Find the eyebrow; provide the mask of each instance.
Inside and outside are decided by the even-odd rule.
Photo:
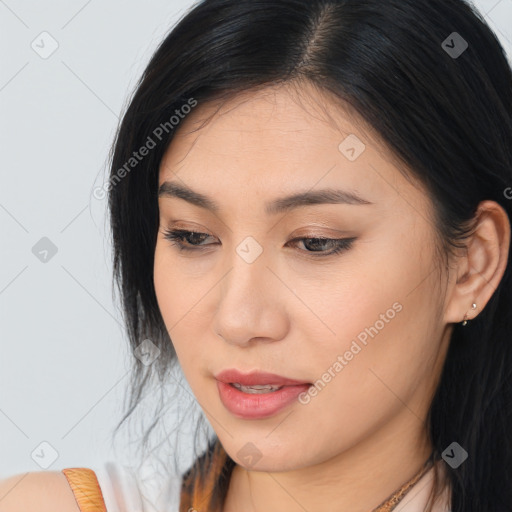
[[[282,197],[266,203],[264,212],[268,215],[273,215],[286,212],[296,208],[310,205],[325,204],[337,204],[366,205],[375,204],[361,197],[354,192],[329,188],[313,191],[299,192],[288,196]],[[220,208],[219,204],[211,198],[203,194],[175,182],[165,181],[160,185],[157,197],[179,198],[199,207],[214,212],[218,212]]]

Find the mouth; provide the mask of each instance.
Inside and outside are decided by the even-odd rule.
[[[228,370],[216,375],[218,391],[221,402],[230,413],[241,419],[260,419],[272,416],[296,402],[300,395],[308,391],[312,383],[261,372],[253,372],[249,374],[243,374],[235,370]]]
[[[264,389],[268,392],[278,389],[284,386],[291,386],[308,384],[312,383],[302,380],[298,380],[267,372],[258,371],[258,370],[246,373],[236,369],[226,369],[216,374],[215,377],[218,381],[233,385],[239,388],[240,386],[253,389]]]
[[[245,386],[239,383],[228,383],[234,388],[245,393],[254,394],[259,394],[273,392],[277,391],[283,388],[285,386],[279,386],[267,384],[268,385],[263,385]]]

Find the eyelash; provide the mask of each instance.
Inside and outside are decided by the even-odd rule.
[[[317,240],[325,242],[336,242],[337,246],[329,252],[325,251],[303,251],[301,252],[309,253],[314,257],[324,257],[336,255],[345,251],[351,248],[353,243],[356,239],[355,237],[342,239],[334,239],[322,237],[302,237],[291,240],[290,242],[295,242],[303,240]],[[185,239],[191,235],[202,235],[211,236],[209,234],[194,231],[178,229],[164,231],[164,237],[169,240],[181,251],[190,252],[204,250],[204,246],[197,245],[197,246],[192,245],[192,247],[188,246],[183,243],[183,239]]]

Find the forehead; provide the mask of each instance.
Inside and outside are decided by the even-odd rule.
[[[221,155],[231,156],[237,151],[266,147],[274,152],[271,156],[289,159],[293,156],[287,151],[284,155],[280,150],[293,150],[294,154],[311,151],[315,145],[322,150],[333,146],[337,152],[339,142],[348,135],[358,132],[361,138],[370,142],[368,134],[362,134],[364,124],[348,106],[342,109],[340,101],[336,103],[333,97],[311,85],[284,84],[257,90],[244,91],[231,98],[221,101],[209,101],[198,105],[180,124],[173,141],[173,150],[164,155],[168,163],[175,163],[186,154],[179,154],[193,144],[202,150]],[[262,154],[261,159],[265,158],[267,154]]]
[[[396,200],[397,194],[415,201],[421,201],[422,192],[414,187],[402,176],[397,167],[397,160],[380,140],[375,132],[350,109],[312,86],[293,87],[289,86],[276,86],[257,91],[247,91],[223,102],[209,102],[199,105],[182,121],[160,164],[159,184],[178,178],[194,189],[222,198],[228,189],[245,190],[268,197],[271,190],[293,193],[298,190],[339,186],[359,192],[373,202],[380,203],[383,199]],[[356,149],[356,158],[348,158],[344,151],[351,145]]]

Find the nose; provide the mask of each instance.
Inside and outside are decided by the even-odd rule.
[[[268,267],[265,258],[261,256],[252,263],[248,263],[236,255],[231,269],[224,277],[217,288],[217,294],[218,305],[215,316],[214,325],[215,333],[223,338],[225,342],[242,347],[252,345],[257,339],[261,342],[268,342],[277,341],[284,338],[289,326],[289,321],[286,309],[286,293],[291,294],[276,275],[275,271]]]

